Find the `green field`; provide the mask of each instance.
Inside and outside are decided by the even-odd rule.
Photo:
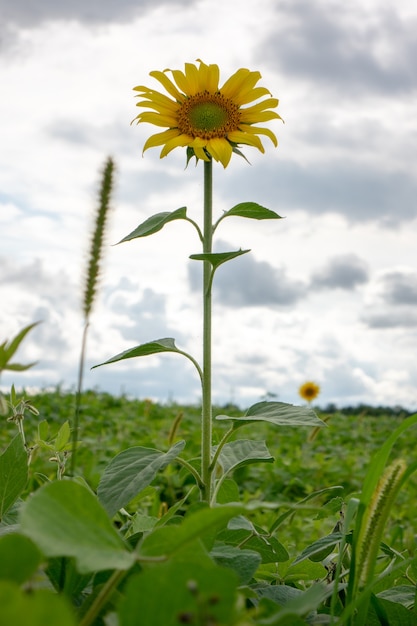
[[[306,427],[278,427],[265,423],[244,425],[234,438],[264,441],[274,461],[240,464],[219,491],[218,503],[226,506],[231,502],[240,502],[246,507],[245,518],[259,534],[266,546],[265,550],[241,530],[224,529],[219,532],[213,549],[221,552],[216,562],[225,564],[225,547],[261,554],[262,558],[242,587],[239,608],[217,618],[212,622],[199,618],[189,622],[175,621],[171,623],[214,624],[302,624],[313,623],[356,624],[356,621],[330,621],[330,601],[316,600],[317,616],[307,610],[307,617],[272,618],[281,603],[267,589],[306,591],[319,580],[330,582],[329,561],[337,551],[335,546],[311,558],[300,558],[303,552],[317,541],[334,533],[346,511],[346,503],[360,494],[365,476],[373,455],[378,452],[394,430],[408,417],[408,413],[400,409],[363,407],[329,412],[316,408],[316,414],[328,424],[316,431]],[[166,451],[181,440],[187,442],[181,456],[193,465],[200,453],[200,407],[153,403],[149,400],[135,400],[92,391],[82,394],[80,418],[80,439],[75,473],[95,492],[110,461],[123,450],[134,447],[148,448]],[[125,538],[141,542],[160,520],[167,519],[167,526],[178,524],[201,507],[194,477],[175,459],[155,475],[154,479],[126,502],[122,512],[115,515],[112,523]],[[412,475],[399,491],[389,509],[375,571],[381,574],[389,564],[395,571],[375,586],[374,592],[415,587],[415,552],[417,485],[416,477]],[[27,446],[35,446],[29,469],[29,478],[20,499],[30,501],[33,494],[50,481],[57,484],[57,462],[50,450],[36,444],[39,423],[46,420],[49,428],[45,441],[52,441],[64,423],[73,421],[75,401],[73,395],[57,389],[30,397],[30,402],[39,412],[38,416],[26,411],[24,425]],[[410,468],[415,461],[415,428],[399,436],[389,459],[403,459]],[[110,606],[107,617],[84,622],[103,626],[136,624]],[[56,589],[77,604],[83,602],[91,590],[91,579],[85,589],[60,587],[50,575]],[[17,432],[15,424],[4,418],[0,438],[1,450],[5,449]],[[219,443],[225,430],[223,423],[215,421],[213,444]],[[250,598],[254,590],[269,597],[261,602],[256,612]],[[237,406],[214,408],[214,416],[225,412],[229,415],[242,413]],[[414,620],[408,595],[407,603],[397,599],[389,604],[401,607]],[[393,624],[369,617],[365,624]],[[15,520],[12,515],[1,523],[0,531]],[[243,577],[244,565],[230,565]],[[63,480],[68,478],[70,463],[68,455]],[[158,623],[149,619],[142,622],[150,625]],[[342,613],[342,602],[334,611]],[[193,560],[185,550],[183,558]],[[397,621],[411,625],[417,621]],[[401,559],[408,565],[401,568]],[[93,595],[98,576],[93,583]]]

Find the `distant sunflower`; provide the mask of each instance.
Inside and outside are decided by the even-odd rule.
[[[320,386],[313,382],[309,381],[301,385],[299,389],[299,394],[302,398],[308,402],[312,401],[319,395],[320,391]]]
[[[227,166],[233,153],[241,154],[237,147],[242,143],[255,147],[263,153],[265,149],[258,135],[265,135],[277,146],[277,138],[271,130],[255,125],[274,119],[282,119],[279,114],[271,109],[278,106],[279,101],[271,96],[270,92],[264,87],[254,87],[261,77],[259,72],[242,68],[238,70],[219,88],[219,68],[216,64],[207,65],[198,59],[199,66],[186,62],[184,72],[177,70],[153,71],[149,74],[160,82],[169,95],[144,86],[134,87],[141,99],[136,106],[152,109],[138,114],[133,121],[139,122],[147,122],[166,129],[149,137],[144,146],[144,151],[152,147],[163,146],[159,157],[164,158],[172,149],[179,147],[187,147],[188,160],[193,156],[208,162],[212,158]],[[167,76],[167,72],[171,73],[175,83]],[[266,98],[249,106],[244,106],[259,100],[265,96]]]

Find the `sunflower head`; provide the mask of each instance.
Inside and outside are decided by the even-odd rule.
[[[300,397],[308,402],[312,402],[320,393],[320,386],[313,382],[308,381],[301,385],[299,389],[299,393]]]
[[[147,122],[166,129],[149,137],[144,146],[144,151],[151,147],[162,146],[161,158],[177,147],[187,147],[188,161],[192,156],[207,161],[214,159],[222,163],[225,168],[228,164],[233,152],[242,156],[238,148],[242,144],[253,146],[263,153],[264,148],[259,135],[267,136],[277,146],[277,137],[268,129],[256,125],[274,119],[282,119],[278,113],[272,110],[278,106],[278,100],[272,97],[267,88],[256,86],[261,77],[260,73],[240,68],[219,88],[219,67],[215,64],[207,65],[198,59],[199,66],[186,62],[184,71],[178,70],[153,71],[149,74],[164,87],[166,93],[142,86],[134,87],[139,99],[137,107],[149,109],[140,113],[133,119],[138,123]]]

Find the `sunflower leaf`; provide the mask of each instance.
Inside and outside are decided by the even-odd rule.
[[[220,253],[209,253],[193,254],[188,258],[195,260],[208,261],[212,266],[215,269],[224,263],[237,257],[250,252],[250,250],[241,250],[236,251]]]
[[[93,366],[92,369],[108,364],[131,358],[150,355],[153,354],[165,352],[173,352],[185,354],[177,348],[175,344],[175,340],[172,338],[163,338],[142,344],[118,354],[104,362]]]
[[[146,220],[128,235],[118,242],[119,243],[129,241],[134,239],[151,235],[159,231],[169,222],[181,219],[186,219],[186,207],[182,207],[172,212],[163,212],[155,214]]]
[[[275,212],[258,204],[254,202],[244,202],[236,205],[229,210],[224,213],[223,218],[231,216],[236,216],[259,220],[272,219],[282,219],[282,217]]]
[[[311,426],[315,427],[327,425],[322,420],[318,418],[314,411],[308,407],[295,406],[291,404],[280,402],[269,402],[263,401],[253,405],[246,411],[245,415],[239,417],[223,415],[216,415],[216,420],[230,420],[234,422],[234,429],[252,422],[268,422],[278,426]]]

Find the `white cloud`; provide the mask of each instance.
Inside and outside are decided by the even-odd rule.
[[[161,162],[158,151],[140,152],[151,128],[128,126],[136,111],[132,86],[151,81],[147,73],[200,58],[221,65],[223,78],[242,65],[261,70],[263,82],[279,100],[285,124],[272,123],[281,144],[277,150],[266,144],[266,156],[249,147],[245,152],[252,165],[235,158],[227,169],[214,168],[215,215],[244,200],[258,201],[286,218],[269,223],[231,218],[224,221],[216,235],[233,249],[250,248],[252,252],[217,270],[214,296],[214,396],[217,401],[255,402],[266,392],[276,393],[281,400],[296,402],[299,383],[316,377],[322,388],[319,402],[404,404],[415,408],[415,289],[417,205],[417,180],[414,166],[416,130],[415,27],[417,15],[413,3],[341,2],[288,2],[265,0],[243,10],[238,1],[224,2],[141,3],[138,16],[132,2],[88,4],[29,3],[22,0],[7,5],[0,47],[0,79],[7,97],[0,99],[2,147],[0,158],[1,341],[38,318],[44,319],[21,348],[22,360],[40,359],[39,365],[25,374],[4,377],[1,384],[75,384],[82,324],[80,300],[83,274],[99,172],[108,154],[116,160],[117,177],[99,300],[93,314],[88,350],[88,367],[136,344],[167,335],[195,356],[201,357],[201,297],[188,283],[199,265],[187,257],[201,248],[190,224],[172,223],[150,238],[112,246],[151,214],[186,206],[192,219],[202,220],[202,168],[185,167],[185,154],[177,150]],[[197,400],[200,395],[195,371],[177,355],[163,355],[87,371],[86,384],[160,399]]]

